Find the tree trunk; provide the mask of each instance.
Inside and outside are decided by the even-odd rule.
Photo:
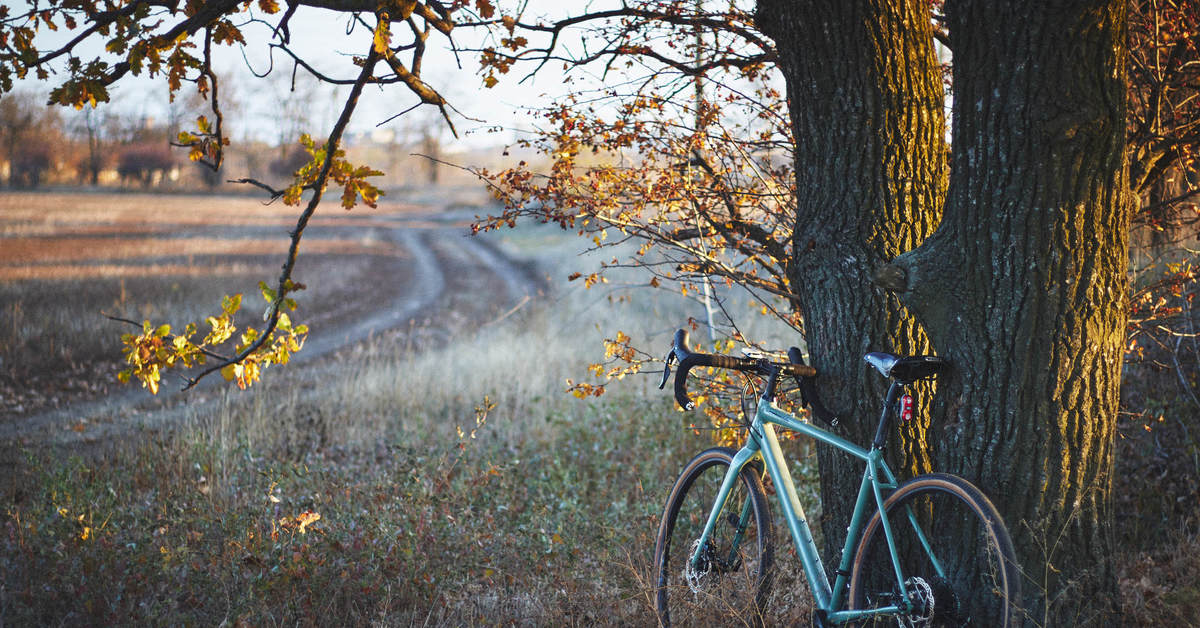
[[[940,82],[929,31],[928,3],[915,1],[892,7],[875,2],[817,3],[760,0],[759,26],[775,40],[787,85],[795,139],[798,203],[790,278],[801,297],[794,305],[806,314],[806,335],[831,405],[849,420],[842,429],[858,442],[868,440],[883,382],[860,365],[865,350],[926,351],[925,343],[896,300],[871,289],[872,273],[919,316],[939,353],[956,367],[941,380],[932,422],[903,436],[899,463],[906,474],[933,467],[970,478],[997,502],[1014,536],[1026,575],[1026,606],[1036,624],[1070,625],[1109,613],[1112,597],[1110,499],[1113,443],[1124,333],[1129,205],[1123,166],[1125,20],[1124,3],[947,1],[955,64],[955,140],[945,218],[934,236],[890,265],[886,260],[921,243],[938,217],[944,178]],[[826,548],[837,546],[856,479],[826,453],[821,459]]]
[[[88,142],[89,152],[87,164],[87,170],[90,184],[95,187],[99,182],[99,175],[102,168],[102,158],[100,141],[97,131],[93,130],[89,123],[88,131],[89,133]]]
[[[954,113],[952,171],[943,220],[937,233],[916,250],[897,259],[886,280],[924,324],[940,354],[956,366],[953,375],[942,379],[928,442],[938,469],[969,477],[996,501],[1012,533],[1026,577],[1023,586],[1032,620],[1041,625],[1075,625],[1101,619],[1113,609],[1115,581],[1108,558],[1113,552],[1110,508],[1114,439],[1126,317],[1129,203],[1124,166],[1126,32],[1124,2],[999,2],[995,0],[949,0],[946,4],[954,62]]]
[[[873,270],[905,251],[912,249],[934,230],[945,191],[944,96],[939,65],[933,49],[929,3],[923,0],[798,2],[783,0],[760,0],[756,17],[759,28],[774,39],[787,89],[795,144],[795,167],[798,199],[788,278],[800,298],[791,305],[804,314],[805,335],[824,401],[843,418],[836,431],[863,445],[871,440],[887,384],[863,363],[862,356],[869,351],[928,353],[927,341],[897,299],[872,284]],[[841,548],[859,482],[859,464],[826,448],[818,448],[823,513],[821,523],[829,569],[837,566],[833,550]],[[888,452],[905,476],[928,470],[931,462],[920,445],[927,421],[917,421]]]

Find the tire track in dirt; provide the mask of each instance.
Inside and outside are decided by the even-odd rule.
[[[384,305],[372,309],[367,314],[326,329],[315,329],[296,358],[302,364],[367,339],[371,336],[402,325],[422,311],[432,306],[444,291],[445,276],[440,265],[418,232],[412,228],[399,227],[383,231],[387,240],[409,252],[412,263],[412,278],[407,286],[389,276],[381,277],[362,298],[377,300]]]
[[[355,306],[318,325],[288,368],[304,368],[386,332],[401,329],[414,320],[425,319],[435,326],[442,320],[444,336],[449,337],[452,325],[480,324],[536,295],[542,285],[532,268],[512,259],[488,241],[470,235],[463,216],[397,214],[376,217],[370,234],[387,241],[405,252],[404,261],[411,264],[403,273],[389,271],[390,265],[380,265],[359,298],[367,301],[368,307]],[[168,426],[187,416],[193,406],[228,384],[215,373],[190,392],[181,392],[166,381],[155,398],[141,388],[125,387],[101,399],[74,403],[0,423],[0,445],[38,442],[46,444],[65,445],[102,442],[139,430]]]

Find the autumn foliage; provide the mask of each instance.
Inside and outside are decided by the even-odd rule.
[[[149,320],[143,321],[141,334],[125,334],[121,337],[127,368],[117,375],[123,383],[136,379],[152,393],[157,393],[163,372],[175,367],[190,368],[204,364],[214,358],[225,363],[220,370],[226,381],[236,382],[238,387],[244,389],[259,379],[262,370],[273,364],[287,364],[291,354],[301,349],[308,330],[306,325],[293,325],[287,313],[282,312],[274,329],[268,331],[264,349],[250,353],[245,359],[235,362],[218,352],[232,339],[236,341],[233,347],[234,354],[244,352],[256,342],[264,332],[254,327],[245,327],[240,333],[234,318],[241,307],[242,294],[222,298],[221,313],[206,318],[207,332],[197,341],[198,326],[193,323],[187,324],[181,333],[172,334],[172,327],[166,323],[155,328]],[[263,282],[259,286],[268,305],[276,300],[277,294]],[[293,311],[297,305],[293,299],[284,298],[284,306]],[[289,285],[289,291],[298,290],[301,286]]]
[[[793,139],[775,65],[774,43],[756,28],[753,2],[698,3],[693,0],[635,1],[585,10],[548,21],[525,14],[523,6],[480,0],[446,2],[345,3],[338,8],[355,14],[363,48],[348,61],[355,78],[321,73],[305,60],[301,43],[292,41],[288,22],[303,0],[285,5],[269,0],[114,5],[56,0],[23,10],[0,6],[0,92],[27,76],[64,76],[49,94],[51,102],[73,107],[96,106],[109,100],[109,87],[127,75],[162,79],[173,95],[188,86],[207,100],[209,109],[174,139],[191,160],[218,168],[226,145],[218,79],[212,68],[213,48],[264,40],[301,70],[324,82],[356,85],[398,85],[424,105],[436,107],[449,123],[449,102],[421,74],[428,39],[468,28],[477,37],[457,49],[477,54],[484,89],[504,78],[537,73],[548,64],[599,69],[605,86],[580,91],[540,113],[540,132],[521,144],[537,149],[546,159],[544,167],[523,162],[500,172],[480,172],[504,203],[504,212],[481,219],[478,229],[493,229],[526,218],[556,223],[589,239],[596,249],[633,242],[634,254],[611,257],[609,267],[636,266],[648,271],[647,284],[697,298],[714,287],[750,290],[754,310],[775,316],[803,333],[795,292],[788,280],[793,251],[795,187],[791,156]],[[1140,197],[1137,221],[1174,239],[1188,236],[1196,218],[1198,121],[1197,0],[1132,3],[1129,155],[1134,193]],[[368,181],[380,171],[346,162],[339,144],[341,132],[353,111],[356,96],[348,99],[339,123],[326,142],[300,138],[309,160],[283,190],[243,178],[290,204],[302,204],[304,193],[313,193],[298,223],[288,260],[293,260],[305,223],[329,184],[341,189],[340,204],[348,210],[361,201],[373,207],[381,192]],[[720,311],[722,337],[753,344],[738,328],[742,313]],[[41,35],[63,28],[78,34],[71,42],[45,45]],[[1148,302],[1163,298],[1141,294],[1132,301],[1138,323]],[[105,55],[85,55],[77,44],[88,40],[102,43]],[[275,292],[286,296],[289,272],[277,280]],[[278,324],[278,303],[271,306],[267,330]],[[582,278],[588,286],[603,280],[603,272]],[[934,1],[934,18],[941,25],[942,2]],[[188,363],[180,354],[162,368]],[[238,352],[230,364],[251,358]],[[252,352],[272,350],[255,344]]]

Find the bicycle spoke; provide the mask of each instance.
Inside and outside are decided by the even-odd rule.
[[[902,603],[905,594],[915,607],[913,615],[902,619],[901,625],[944,626],[1003,626],[1014,622],[1014,609],[1019,595],[1012,546],[992,506],[974,488],[959,478],[937,475],[918,478],[902,487],[888,501],[888,514],[904,579],[903,585],[897,582],[889,548],[877,516],[868,526],[856,555],[850,601],[853,608],[864,609]],[[865,622],[866,626],[895,624],[897,618],[881,618],[876,622]]]
[[[656,564],[658,571],[658,604],[661,617],[676,625],[705,625],[735,623],[756,624],[761,622],[761,606],[768,592],[771,547],[767,505],[757,476],[749,469],[743,471],[726,501],[707,544],[700,548],[699,541],[732,456],[728,449],[713,449],[705,452],[688,464],[672,492],[656,550]]]

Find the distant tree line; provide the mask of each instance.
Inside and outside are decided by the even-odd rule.
[[[87,108],[73,113],[45,106],[34,93],[17,91],[0,97],[0,170],[5,174],[4,183],[11,188],[35,188],[49,182],[100,185],[107,176],[114,183],[147,187],[168,179],[181,165],[168,146],[168,128],[149,119],[120,118],[109,111]]]

